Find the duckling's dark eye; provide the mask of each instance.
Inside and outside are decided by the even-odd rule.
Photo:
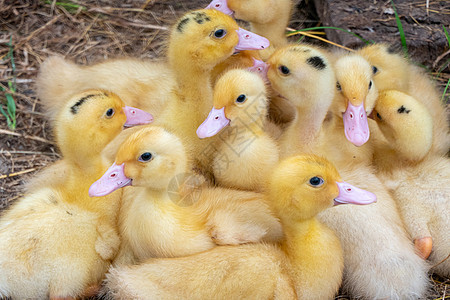
[[[369,84],[369,90],[370,90],[373,84],[372,79]]]
[[[138,160],[142,162],[146,162],[150,161],[153,157],[153,156],[150,152],[146,152],[142,154],[141,155]]]
[[[280,72],[285,75],[288,75],[290,72],[289,68],[283,65],[282,64],[279,68]]]
[[[114,115],[115,111],[113,108],[111,108],[107,110],[105,114],[107,118],[110,118]]]
[[[237,104],[238,103],[242,103],[246,101],[247,97],[243,94],[239,95],[236,99]]]
[[[314,187],[321,187],[319,186],[323,185],[324,181],[322,178],[315,176],[316,177],[312,177],[309,181],[309,184]]]
[[[374,66],[372,66],[373,75],[374,74],[376,74],[378,72],[378,68]]]
[[[342,88],[339,82],[336,82],[336,87],[339,92],[340,90],[341,92]]]
[[[382,117],[381,116],[377,111],[376,115],[379,120],[382,120]]]
[[[214,34],[215,37],[221,39],[219,38],[223,38],[226,34],[227,33],[226,30],[222,29],[219,29],[215,31]]]

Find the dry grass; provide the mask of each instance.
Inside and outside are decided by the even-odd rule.
[[[62,0],[58,1],[38,0],[0,0],[0,87],[7,91],[0,94],[0,102],[5,103],[5,93],[10,92],[9,82],[15,79],[17,83],[17,89],[13,96],[17,107],[17,128],[13,131],[7,127],[5,117],[0,114],[0,211],[22,195],[24,182],[37,171],[59,158],[58,152],[53,142],[51,131],[34,91],[34,80],[41,62],[50,55],[58,54],[82,64],[91,63],[103,59],[130,55],[135,57],[150,58],[161,57],[164,53],[167,28],[187,10],[205,7],[209,0],[196,1],[192,0],[177,1],[171,0],[112,1],[100,0]],[[432,276],[435,284],[427,299],[450,299],[449,280]],[[306,14],[297,11],[289,27],[298,29],[304,24],[317,25],[317,20],[308,20]],[[435,72],[448,62],[448,55],[444,51],[428,66]],[[442,87],[450,77],[448,70],[438,74],[438,81]],[[15,64],[8,58],[9,44],[11,36]],[[348,299],[345,295],[337,299]],[[61,5],[60,2],[73,5]]]

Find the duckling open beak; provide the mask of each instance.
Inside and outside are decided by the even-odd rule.
[[[370,133],[368,125],[367,115],[364,108],[364,103],[358,106],[353,106],[349,100],[346,111],[343,114],[344,127],[345,131],[345,135],[350,142],[359,147],[366,143],[369,139]]]
[[[373,203],[377,201],[376,195],[370,192],[356,187],[348,183],[344,182],[335,182],[338,186],[339,190],[339,195],[334,200],[334,205],[347,204],[353,204],[364,205]]]
[[[249,31],[239,28],[239,29],[235,31],[237,32],[239,37],[239,41],[237,45],[235,46],[235,50],[239,51],[244,50],[259,50],[266,49],[270,44],[269,40],[264,37],[258,35]]]
[[[140,109],[128,106],[125,106],[123,109],[127,118],[127,120],[125,124],[124,125],[125,127],[129,127],[137,125],[141,125],[148,124],[153,122],[153,117],[151,114]]]
[[[267,75],[269,67],[269,65],[263,61],[253,58],[253,66],[246,69],[252,72],[256,73],[262,77],[264,81],[268,82],[269,81]]]
[[[222,12],[223,13],[229,15],[231,15],[235,12],[229,8],[227,2],[227,0],[214,0],[204,9],[215,9]]]
[[[104,174],[101,178],[92,184],[89,189],[89,197],[98,197],[107,195],[111,193],[120,188],[131,185],[132,179],[125,176],[124,171],[124,163],[117,166],[115,162]]]
[[[215,135],[221,131],[225,127],[231,122],[225,115],[224,111],[225,107],[223,107],[220,109],[216,109],[213,107],[205,121],[199,126],[196,132],[199,138],[211,137]]]

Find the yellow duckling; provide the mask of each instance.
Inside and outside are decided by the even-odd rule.
[[[387,142],[378,145],[375,153],[374,162],[380,178],[390,190],[396,200],[408,231],[415,244],[417,250],[424,259],[429,258],[432,265],[437,265],[431,270],[443,276],[450,276],[450,262],[447,258],[449,254],[450,244],[450,215],[444,212],[450,211],[450,198],[447,188],[450,177],[450,162],[447,157],[438,156],[431,151],[432,146],[433,118],[425,105],[408,95],[392,89],[381,92],[373,112],[373,116]]]
[[[151,122],[151,115],[134,108],[124,108],[124,104],[116,95],[98,90],[88,90],[69,99],[57,119],[55,130],[56,141],[63,155],[63,159],[51,166],[38,176],[32,190],[25,196],[19,200],[0,217],[0,297],[8,297],[20,299],[31,298],[39,299],[83,296],[88,288],[99,285],[112,260],[116,255],[120,242],[116,226],[120,198],[120,194],[98,198],[94,201],[88,197],[88,187],[103,171],[107,163],[99,155],[105,145],[126,126]]]
[[[268,58],[276,48],[287,45],[286,32],[286,28],[292,13],[293,1],[289,0],[276,1],[270,0],[249,0],[245,1],[233,0],[213,0],[208,6],[207,8],[213,8],[221,11],[227,14],[232,15],[239,19],[249,22],[250,24],[251,31],[268,38],[271,44],[267,50],[263,50],[261,53],[264,59]]]
[[[260,191],[266,184],[266,178],[278,161],[278,148],[275,142],[264,130],[266,120],[268,101],[264,82],[257,74],[244,70],[235,69],[228,72],[219,78],[214,88],[213,108],[208,117],[197,129],[197,135],[201,138],[205,138],[218,135],[219,139],[215,145],[216,150],[212,165],[212,169],[217,183],[222,186],[247,190]]]
[[[274,210],[279,216],[285,232],[285,238],[279,245],[259,244],[251,244],[231,247],[225,246],[191,256],[169,260],[165,259],[151,259],[141,265],[113,268],[108,275],[107,286],[110,296],[119,299],[148,299],[157,298],[178,299],[182,298],[211,299],[272,299],[333,299],[338,290],[342,280],[343,266],[342,250],[338,239],[332,231],[315,218],[318,213],[334,205],[346,203],[367,204],[374,202],[376,198],[372,193],[359,189],[341,181],[339,174],[330,162],[322,158],[313,155],[292,157],[281,162],[272,173],[268,189],[267,198]]]
[[[151,257],[176,257],[189,255],[213,248],[217,244],[232,244],[258,241],[262,239],[271,241],[279,239],[281,235],[281,227],[264,202],[262,195],[256,193],[217,188],[196,189],[190,197],[196,198],[192,206],[182,206],[178,204],[182,199],[173,184],[176,180],[182,181],[184,176],[189,172],[187,160],[183,145],[178,138],[161,127],[150,126],[135,131],[121,146],[117,154],[115,162],[101,178],[91,186],[90,196],[100,196],[108,194],[119,188],[129,185],[134,186],[124,190],[119,218],[120,233],[123,239],[121,252],[116,263],[139,262]]]
[[[373,80],[377,87],[380,91],[389,90],[396,90],[408,94],[424,105],[433,117],[433,145],[431,151],[439,155],[446,155],[450,147],[450,137],[447,112],[441,99],[441,94],[424,70],[405,59],[401,54],[392,51],[387,44],[375,44],[364,47],[356,52],[366,58],[375,68],[376,72]]]
[[[289,147],[289,141],[284,145],[280,143],[282,157],[283,149],[287,149],[284,155],[290,155],[302,153],[311,153],[323,155],[336,165],[341,173],[353,184],[376,193],[378,200],[376,204],[364,207],[346,206],[323,212],[319,216],[320,220],[334,230],[341,240],[344,251],[345,266],[346,270],[343,288],[355,297],[378,298],[386,297],[405,298],[424,294],[428,284],[426,263],[415,254],[413,246],[407,235],[394,201],[387,190],[375,175],[371,167],[373,148],[370,144],[357,147],[348,141],[344,131],[343,114],[348,106],[347,99],[353,100],[352,89],[362,92],[354,98],[367,100],[375,86],[373,82],[369,90],[372,70],[369,64],[362,62],[360,58],[352,56],[341,61],[349,63],[338,65],[342,68],[335,75],[340,78],[340,85],[328,69],[333,69],[326,55],[320,55],[304,46],[289,46],[301,50],[278,49],[269,60],[270,66],[268,76],[274,89],[297,106],[304,104],[304,108],[298,110],[297,116],[305,125],[315,124],[317,118],[322,120],[322,124],[317,124],[308,144],[297,142],[306,137],[301,127],[292,131],[291,139],[298,147]],[[364,115],[371,111],[374,103],[373,96],[364,109]],[[308,61],[320,67],[304,68]],[[318,84],[305,84],[312,77]],[[399,266],[394,273],[391,269],[390,265]],[[291,80],[298,74],[302,74],[301,79]],[[316,110],[310,110],[311,105],[321,108]],[[328,78],[329,82],[321,81],[322,77]],[[336,92],[341,94],[335,97],[331,96]],[[286,55],[282,55],[281,51],[290,52]],[[315,100],[324,102],[316,104]]]
[[[194,163],[208,169],[210,157],[208,153],[209,142],[200,140],[196,135],[196,129],[208,115],[212,102],[211,72],[217,64],[226,60],[237,50],[253,50],[266,48],[269,44],[266,39],[239,28],[237,24],[231,17],[213,9],[206,9],[188,13],[179,20],[172,30],[169,42],[168,54],[169,64],[173,70],[178,70],[175,74],[178,88],[171,90],[171,100],[159,123],[170,129],[182,139],[189,157],[194,157]]]
[[[270,82],[273,89],[285,99],[291,103],[295,112],[295,116],[282,135],[279,141],[280,147],[280,156],[284,158],[296,154],[307,151],[315,142],[319,135],[328,110],[333,100],[335,87],[335,78],[333,70],[325,52],[319,48],[309,45],[291,45],[279,49],[272,55],[268,61],[269,65],[268,76]]]

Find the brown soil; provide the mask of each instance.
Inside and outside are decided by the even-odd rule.
[[[17,123],[15,131],[7,127],[5,117],[0,114],[0,211],[22,195],[24,182],[45,166],[59,158],[58,151],[53,143],[51,131],[35,93],[34,81],[41,62],[50,55],[58,54],[84,64],[115,57],[127,56],[154,58],[163,56],[167,28],[179,17],[188,10],[206,7],[208,0],[194,1],[156,0],[77,0],[60,2],[77,4],[78,8],[59,5],[50,0],[0,0],[0,87],[7,91],[0,93],[0,105],[5,108],[6,92],[11,92],[8,83],[16,80],[17,90],[13,95],[17,108]],[[323,24],[349,29],[368,40],[390,42],[400,48],[400,40],[390,1],[364,0],[341,1],[303,0],[297,5],[289,27],[295,29],[317,26]],[[414,60],[426,66],[442,89],[450,78],[449,59],[449,46],[443,31],[443,24],[450,32],[450,1],[431,1],[427,12],[425,1],[395,0],[405,30],[410,54]],[[360,42],[348,34],[327,29],[327,38],[343,45],[353,47]],[[445,296],[450,280],[434,277],[435,285],[426,299],[434,299]],[[11,37],[15,66],[8,56]],[[308,42],[318,42],[307,37]],[[344,294],[337,299],[347,299]]]

